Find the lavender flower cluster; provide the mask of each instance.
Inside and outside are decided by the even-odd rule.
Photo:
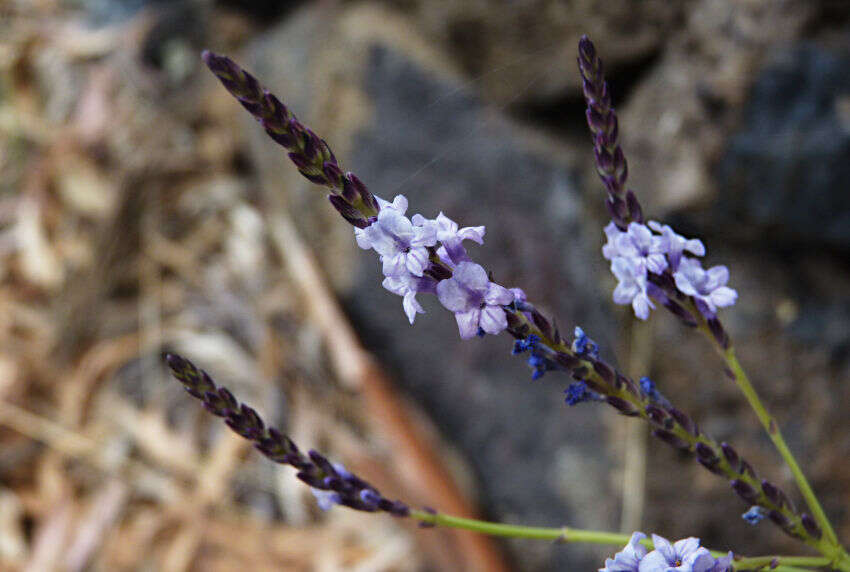
[[[419,213],[407,218],[408,200],[400,194],[390,203],[376,196],[380,211],[365,228],[355,228],[356,243],[364,250],[374,250],[379,256],[384,277],[383,287],[391,292],[403,297],[403,308],[412,325],[417,313],[425,313],[415,296],[421,292],[436,294],[441,304],[455,314],[461,338],[468,339],[478,335],[502,333],[509,325],[503,307],[512,303],[521,292],[513,292],[491,281],[485,269],[471,260],[463,244],[466,239],[483,245],[484,226],[458,228],[458,224],[441,213],[434,219],[427,219]]]
[[[641,532],[634,532],[625,548],[613,557],[606,559],[604,568],[600,568],[599,572],[724,572],[732,570],[733,553],[729,552],[726,556],[717,559],[705,548],[701,546],[699,539],[691,537],[671,543],[663,537],[653,534],[652,538],[654,549],[649,552],[641,543],[647,536]]]
[[[732,306],[737,299],[737,292],[726,285],[730,274],[725,266],[715,266],[705,271],[698,259],[684,255],[688,253],[698,256],[705,255],[705,247],[699,239],[688,239],[676,233],[670,226],[651,221],[647,224],[632,222],[623,231],[612,221],[603,229],[608,240],[601,250],[605,259],[611,261],[611,270],[619,282],[613,293],[614,302],[621,305],[631,304],[636,316],[644,321],[649,317],[650,309],[656,308],[651,299],[665,300],[666,295],[662,289],[650,279],[651,274],[661,276],[667,271],[671,273],[676,287],[679,292],[694,299],[698,310],[706,317],[714,317],[718,308]]]
[[[471,259],[463,243],[469,240],[483,245],[485,227],[461,227],[441,212],[433,220],[418,214],[408,217],[408,200],[400,194],[390,202],[376,196],[351,172],[343,173],[327,143],[306,127],[252,76],[228,58],[205,52],[203,57],[208,66],[275,141],[287,149],[291,160],[306,178],[329,189],[329,201],[353,227],[358,247],[378,254],[385,289],[401,297],[403,309],[412,325],[423,308],[416,298],[419,293],[435,294],[442,306],[454,314],[462,340],[506,331],[515,338],[512,354],[526,354],[534,380],[553,370],[568,372],[576,381],[565,390],[568,405],[589,401],[606,402],[624,415],[642,418],[651,425],[653,435],[680,450],[690,453],[708,470],[727,479],[732,489],[751,507],[742,517],[753,525],[767,517],[788,534],[818,548],[825,534],[812,515],[797,510],[780,488],[758,477],[752,467],[728,443],[719,443],[707,436],[687,414],[677,408],[644,376],[637,383],[601,359],[598,345],[576,326],[572,343],[566,343],[555,324],[529,303],[523,290],[496,284],[486,270]],[[607,241],[601,250],[618,282],[613,294],[614,303],[632,306],[636,316],[645,321],[658,302],[690,326],[702,326],[724,351],[730,348],[729,338],[715,313],[737,302],[737,292],[728,286],[729,273],[725,265],[704,269],[699,259],[707,252],[700,239],[688,239],[657,221],[644,222],[642,209],[633,191],[626,188],[628,168],[618,137],[618,121],[602,71],[602,62],[588,38],[580,40],[578,61],[587,105],[587,119],[593,138],[596,167],[608,193],[606,204],[612,219],[604,230]],[[273,460],[295,466],[323,509],[339,504],[366,511],[382,510],[401,517],[411,513],[407,505],[383,498],[374,487],[313,451],[305,458],[288,438],[264,426],[258,416],[186,360],[170,355],[168,364],[190,393]],[[622,551],[607,561],[600,572],[726,572],[732,569],[732,553],[717,559],[693,537],[672,543],[654,534],[652,552],[640,543],[647,537],[638,531]]]

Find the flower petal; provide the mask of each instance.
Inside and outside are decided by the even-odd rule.
[[[487,305],[481,311],[480,321],[479,325],[486,333],[495,335],[505,330],[508,325],[506,315],[504,310],[497,306]]]
[[[453,312],[465,312],[475,307],[470,302],[468,290],[461,285],[455,277],[442,281],[437,284],[437,295],[440,302],[445,308]]]
[[[481,311],[478,307],[465,312],[459,312],[455,314],[455,316],[459,329],[460,337],[463,339],[470,339],[476,336],[478,332]]]
[[[485,270],[481,265],[471,262],[460,262],[454,272],[452,277],[471,290],[478,291],[483,295],[490,283],[489,279]]]
[[[491,282],[488,287],[484,295],[484,302],[489,305],[507,305],[514,301],[514,295],[506,288],[500,285]]]
[[[413,324],[417,313],[426,313],[415,297],[416,293],[413,291],[409,291],[404,295],[403,302],[403,308],[409,320],[410,324]]]

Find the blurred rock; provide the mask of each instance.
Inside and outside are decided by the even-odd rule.
[[[580,84],[575,71],[576,46],[581,34],[589,34],[598,45],[607,47],[605,62],[611,69],[641,61],[658,51],[681,17],[687,2],[662,0],[606,2],[531,0],[520,2],[499,3],[486,0],[386,0],[387,4],[402,7],[411,17],[418,29],[424,30],[430,41],[439,45],[471,76],[475,77],[476,88],[486,99],[502,103],[519,104],[552,100],[579,89]]]
[[[573,176],[555,156],[565,153],[550,141],[527,132],[479,102],[462,84],[438,52],[429,49],[405,20],[386,12],[359,8],[336,15],[314,8],[302,12],[255,43],[251,67],[301,118],[329,141],[344,167],[354,170],[376,194],[389,199],[399,192],[410,198],[411,210],[433,218],[441,210],[463,225],[487,225],[487,245],[471,251],[506,286],[522,285],[528,295],[559,318],[567,334],[577,322],[604,342],[613,328],[600,309],[607,294],[596,289],[594,275],[605,264],[597,255],[601,239],[596,222],[587,226]],[[567,409],[560,394],[570,379],[550,377],[532,384],[528,367],[510,354],[510,340],[504,336],[461,342],[453,317],[432,299],[422,296],[428,314],[419,316],[413,328],[406,321],[399,298],[382,289],[380,266],[372,253],[356,250],[351,231],[328,206],[320,189],[301,180],[276,147],[254,124],[250,127],[268,199],[285,201],[293,211],[304,234],[343,293],[358,330],[372,350],[393,369],[399,385],[424,408],[471,463],[478,478],[478,494],[490,517],[501,521],[611,528],[614,504],[608,479],[611,463],[605,454],[605,433],[599,412],[592,407]],[[593,569],[606,550],[574,546],[522,543],[517,552],[521,570]]]
[[[850,177],[850,122],[845,108],[850,100],[850,53],[836,53],[812,44],[803,44],[779,55],[759,73],[744,111],[741,128],[732,138],[717,172],[718,183],[722,191],[719,205],[723,218],[733,217],[745,224],[750,233],[775,245],[778,241],[790,246],[824,246],[850,251],[850,199],[845,184]]]
[[[730,0],[703,0],[691,5],[684,26],[671,35],[656,66],[643,77],[631,95],[613,92],[614,105],[622,108],[620,127],[629,164],[630,185],[638,192],[646,211],[661,217],[662,212],[706,206],[714,197],[716,189],[711,168],[721,155],[760,62],[778,44],[791,41],[801,35],[807,26],[819,16],[819,4],[802,0],[783,2],[764,0],[741,3]],[[597,42],[604,59],[611,46]]]

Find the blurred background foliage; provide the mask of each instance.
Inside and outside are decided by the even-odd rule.
[[[190,357],[307,447],[321,448],[374,481],[387,495],[498,521],[700,536],[707,545],[751,554],[799,549],[768,524],[753,529],[738,517],[746,509],[722,481],[645,438],[645,428],[592,404],[567,410],[560,393],[569,381],[552,375],[534,383],[503,337],[459,343],[451,317],[432,303],[411,329],[396,297],[380,289],[377,262],[354,246],[350,229],[200,65],[203,47],[231,55],[262,78],[381,197],[405,193],[413,211],[434,217],[441,209],[463,225],[487,224],[487,244],[473,253],[507,286],[522,286],[533,300],[557,315],[564,331],[579,323],[626,372],[650,376],[715,438],[732,441],[763,475],[792,492],[791,481],[707,346],[661,312],[646,326],[610,303],[611,278],[602,258],[603,194],[593,168],[574,56],[579,36],[590,34],[606,63],[634,187],[649,214],[707,242],[710,264],[727,263],[741,298],[726,320],[741,354],[844,539],[850,539],[850,440],[846,415],[850,383],[850,6],[841,0],[517,1],[383,0],[304,2],[229,0],[0,0],[0,568],[11,570],[591,570],[614,549],[495,541],[337,509],[323,515],[289,468],[272,466],[203,412],[165,373],[160,355],[168,349]]]

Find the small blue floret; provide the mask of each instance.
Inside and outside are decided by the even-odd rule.
[[[742,514],[742,518],[750,524],[754,526],[761,522],[767,515],[767,511],[762,507],[754,505],[749,510]]]
[[[574,333],[575,339],[572,345],[572,348],[575,353],[581,356],[586,356],[595,359],[599,359],[599,352],[598,345],[590,338],[586,335],[582,328],[576,326]]]
[[[571,383],[564,392],[566,395],[566,402],[569,406],[573,406],[579,403],[586,401],[590,399],[590,393],[585,382],[583,381]]]

